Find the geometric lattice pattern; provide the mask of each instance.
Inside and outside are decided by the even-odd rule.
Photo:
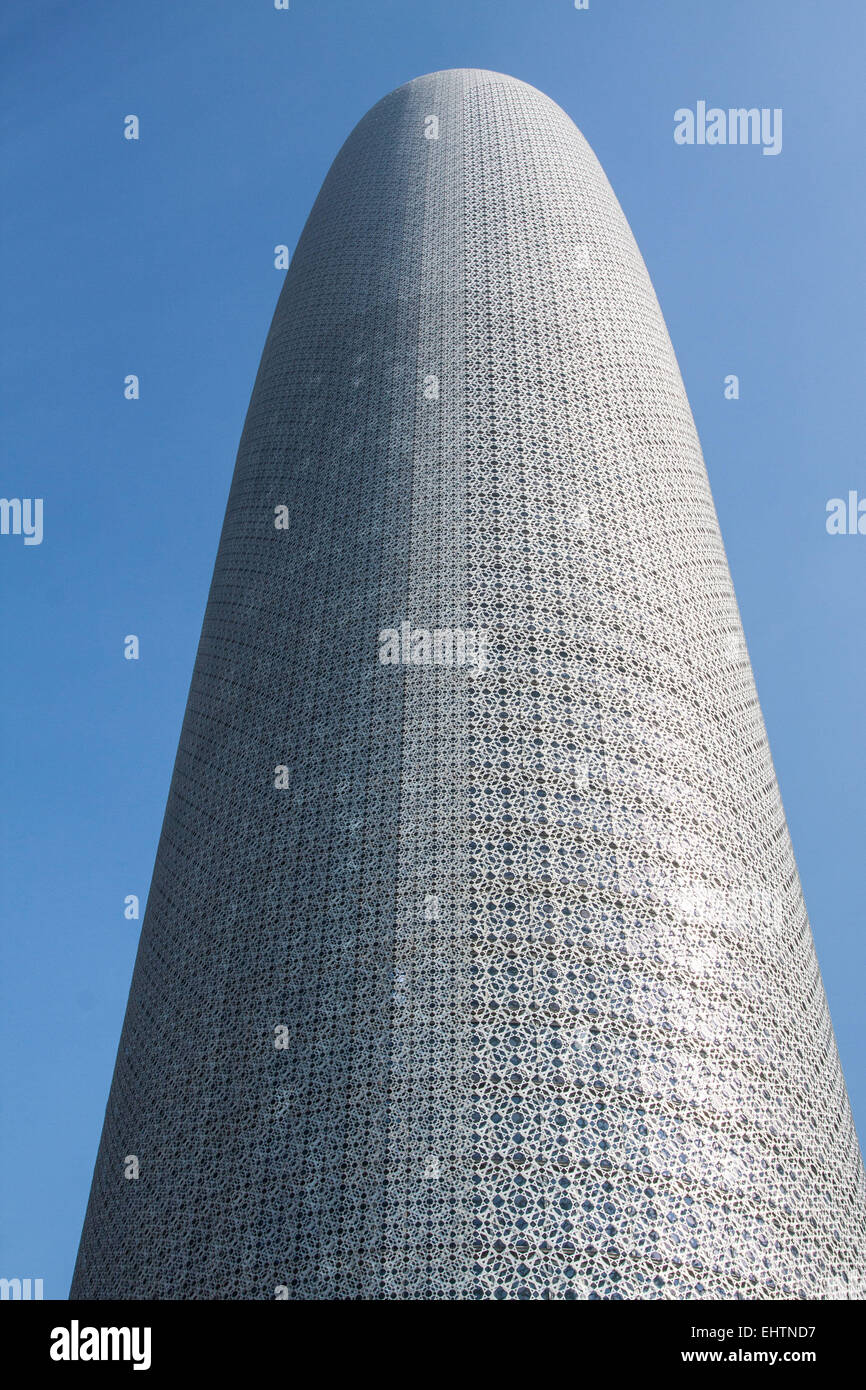
[[[333,164],[298,245],[270,329],[242,437],[166,813],[72,1291],[77,1298],[774,1299],[861,1297],[865,1199],[861,1159],[702,455],[672,348],[642,259],[600,165],[568,116],[534,88],[496,73],[460,69],[420,78],[391,93],[362,119]],[[484,636],[487,662],[432,660],[422,634],[437,630]],[[381,633],[402,633],[397,660],[380,660]]]

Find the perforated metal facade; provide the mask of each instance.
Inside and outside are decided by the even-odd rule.
[[[864,1204],[862,1165],[710,490],[682,381],[646,269],[600,165],[570,119],[536,89],[496,73],[463,69],[420,78],[388,95],[357,125],[325,180],[286,277],[249,407],[210,592],[73,1286],[73,1297],[182,1298],[844,1298],[861,1289]]]

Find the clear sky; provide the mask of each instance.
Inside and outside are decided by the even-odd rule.
[[[0,1276],[44,1278],[46,1298],[67,1296],[141,924],[123,918],[124,895],[146,897],[227,493],[245,410],[283,274],[274,268],[274,245],[293,246],[333,157],[358,118],[387,91],[421,73],[459,65],[496,69],[529,81],[562,105],[595,148],[636,236],[662,305],[701,435],[860,1135],[866,1128],[863,1001],[866,774],[863,721],[866,536],[828,536],[825,503],[866,487],[864,460],[864,168],[866,16],[862,0],[591,0],[587,12],[564,0],[293,0],[287,13],[264,0],[148,0],[147,5],[33,0],[3,7],[0,29],[5,116],[2,137],[3,460],[0,496],[44,498],[43,544],[0,535],[2,614],[2,1136]],[[697,104],[783,108],[783,151],[674,144],[674,111]],[[123,660],[123,637],[140,636],[141,660]],[[141,400],[124,400],[126,374],[140,375]],[[125,115],[140,116],[140,141],[123,139]],[[740,376],[740,400],[724,399],[724,378]]]

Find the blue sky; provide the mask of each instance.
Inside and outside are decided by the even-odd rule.
[[[330,162],[354,124],[388,90],[421,73],[454,66],[491,67],[533,83],[565,108],[594,147],[630,221],[662,304],[704,447],[860,1136],[866,1126],[863,905],[866,756],[862,735],[866,536],[828,536],[825,503],[866,487],[863,447],[864,12],[862,0],[727,0],[592,0],[584,13],[569,0],[291,0],[290,12],[275,12],[272,0],[152,0],[141,6],[32,0],[0,17],[5,119],[2,134],[3,461],[0,496],[44,498],[44,543],[0,535],[2,614],[2,1110],[0,1275],[44,1278],[46,1298],[67,1294],[141,924],[123,919],[124,895],[146,896],[240,429],[282,276],[273,266],[275,244],[294,245]],[[710,105],[783,108],[783,153],[765,158],[759,148],[676,146],[673,113],[704,98]],[[123,660],[125,634],[140,635],[141,660]],[[124,401],[123,378],[140,375],[141,400]],[[123,140],[123,118],[140,116],[141,140]],[[741,377],[741,400],[724,400],[727,373]]]

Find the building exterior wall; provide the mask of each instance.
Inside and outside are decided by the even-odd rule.
[[[189,696],[72,1291],[76,1298],[837,1298],[862,1290],[863,1169],[707,476],[680,374],[645,266],[601,167],[569,117],[536,89],[497,73],[460,69],[420,78],[394,91],[366,114],[335,159],[298,245],[269,331],[242,438]],[[473,635],[474,663],[433,663],[422,635],[436,629]],[[124,1178],[124,1156],[135,1154],[141,1177]]]

